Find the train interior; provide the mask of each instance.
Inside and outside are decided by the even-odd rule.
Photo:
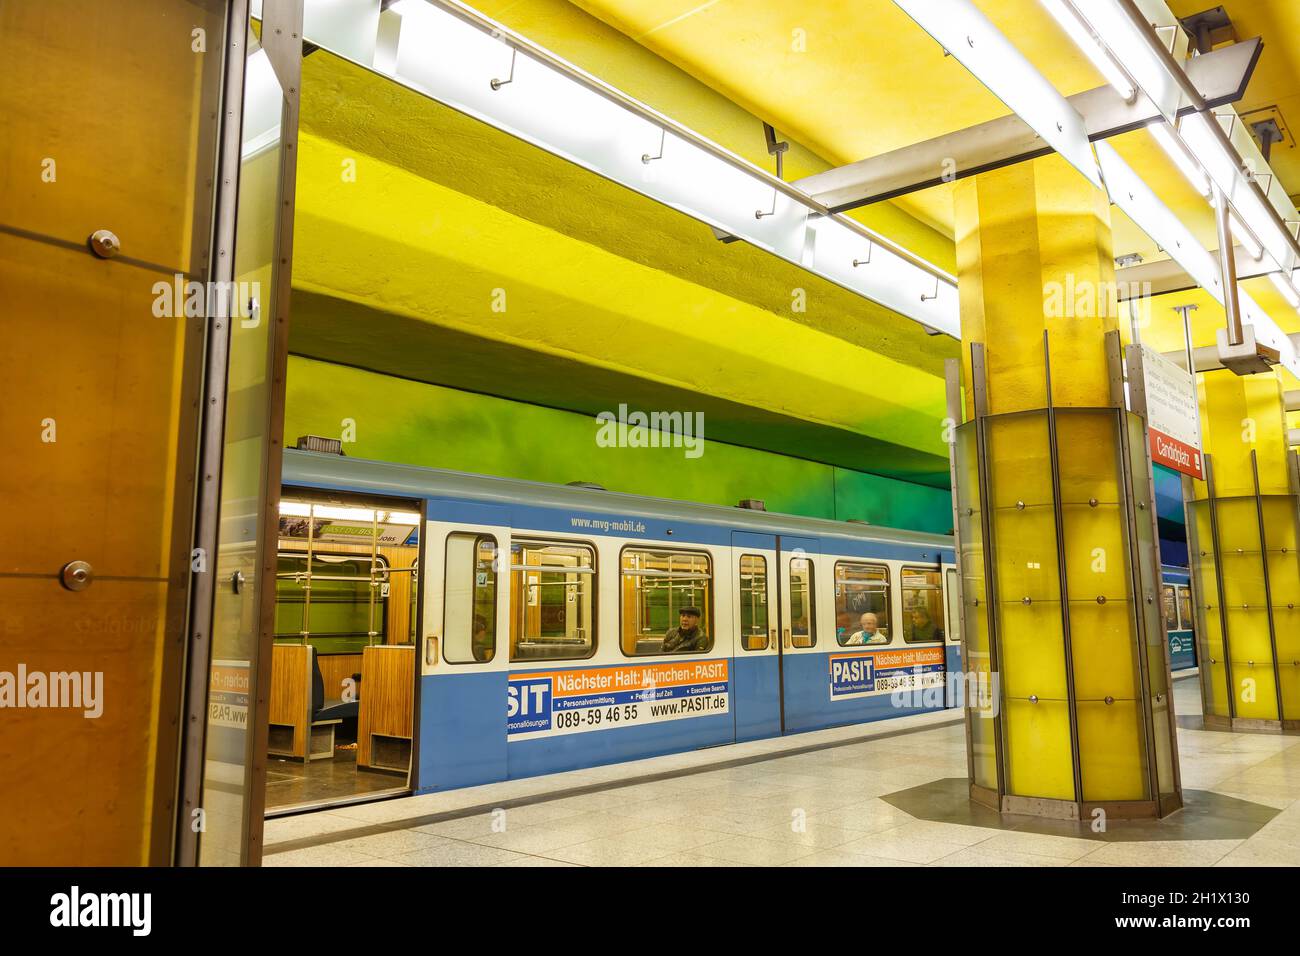
[[[419,561],[421,516],[418,503],[304,494],[286,488],[280,507],[275,642],[273,647],[266,802],[269,813],[342,803],[408,791],[413,741],[416,629],[419,618]]]

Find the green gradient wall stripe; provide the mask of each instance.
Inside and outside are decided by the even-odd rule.
[[[290,446],[301,434],[341,438],[346,419],[355,424],[355,441],[344,446],[348,456],[546,482],[592,481],[615,491],[732,506],[742,498],[762,498],[770,511],[842,520],[859,519],[899,528],[944,533],[951,529],[951,501],[946,491],[749,448],[707,441],[700,457],[688,460],[682,448],[604,448],[596,445],[597,422],[584,415],[394,377],[292,355],[289,361],[285,437]]]

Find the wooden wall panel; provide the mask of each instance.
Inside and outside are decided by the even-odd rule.
[[[311,683],[310,648],[306,645],[281,644],[273,648],[269,723],[273,725],[285,725],[294,727],[293,748],[285,752],[305,760],[310,724]]]
[[[224,4],[211,0],[139,0],[127,4],[87,0],[0,3],[0,117],[0,219],[11,231],[0,236],[1,346],[0,500],[7,504],[0,546],[0,670],[76,671],[103,675],[103,714],[91,719],[71,710],[6,711],[0,727],[0,862],[9,865],[103,866],[169,862],[172,856],[195,452],[205,319],[154,315],[155,283],[205,270],[222,44]],[[66,592],[55,576],[72,559],[90,562],[96,578],[86,591]],[[90,233],[111,229],[121,241],[121,258],[100,260],[84,246]],[[200,27],[208,37],[207,55],[195,55],[190,32]]]
[[[362,654],[334,654],[332,655],[318,655],[318,663],[321,671],[326,699],[340,699],[342,694],[342,681],[362,672]]]
[[[413,646],[381,646],[367,647],[363,653],[362,675],[362,692],[358,730],[358,766],[371,766],[372,734],[387,736],[411,738],[413,733],[413,707],[415,664],[415,655]]]

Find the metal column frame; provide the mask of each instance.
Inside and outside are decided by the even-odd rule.
[[[1175,789],[1181,802],[1181,769],[1178,752],[1172,673],[1169,651],[1168,632],[1163,602],[1157,589],[1155,601],[1160,617],[1159,637],[1164,665],[1165,681],[1168,697],[1169,731]],[[1136,345],[1128,350],[1128,371],[1131,411],[1142,420],[1145,436],[1148,422],[1148,407],[1146,399],[1145,371],[1141,347]],[[1148,486],[1151,490],[1151,506],[1149,513],[1157,564],[1154,580],[1158,589],[1163,579],[1160,568],[1158,515],[1155,506],[1155,487],[1149,435],[1144,447],[1144,464]],[[1149,667],[1144,646],[1139,642],[1139,660],[1147,663],[1148,669],[1144,676],[1147,699],[1143,710],[1148,714],[1151,732],[1154,733]],[[1133,469],[1132,450],[1124,441],[1126,468]],[[1159,781],[1157,776],[1153,781],[1152,798],[1160,803]],[[1127,439],[1123,427],[1123,409],[1121,408],[1121,439]],[[1148,640],[1143,619],[1143,631],[1139,640]],[[1130,549],[1136,557],[1136,546]],[[1189,569],[1189,582],[1194,578]],[[1118,333],[1112,333],[1118,342]]]
[[[1072,751],[1072,772],[1076,803],[1082,803],[1084,795],[1081,771],[1081,756],[1075,683],[1068,581],[1068,569],[1065,553],[1063,503],[1060,476],[1060,455],[1057,432],[1057,413],[1054,401],[1050,359],[1050,333],[1045,330],[1043,336],[1043,351],[1047,405],[1046,417],[1051,475],[1056,552],[1058,569],[1058,586],[1067,695],[1067,701]]]
[[[1116,409],[1116,435],[1119,445],[1125,494],[1125,527],[1128,540],[1130,589],[1132,597],[1132,616],[1135,627],[1136,650],[1139,673],[1140,688],[1143,698],[1140,710],[1143,719],[1150,799],[1159,805],[1158,769],[1155,758],[1153,717],[1150,704],[1150,677],[1146,654],[1147,624],[1143,603],[1155,601],[1155,595],[1143,594],[1138,544],[1137,503],[1133,498],[1132,458],[1125,426],[1125,408]]]
[[[1235,719],[1235,692],[1232,677],[1232,670],[1222,562],[1222,551],[1219,538],[1216,496],[1212,455],[1206,453],[1203,457],[1207,484],[1207,499],[1211,530],[1211,546],[1213,550],[1216,582],[1219,601],[1221,631],[1224,648],[1225,689],[1228,703],[1228,721]]]
[[[209,325],[204,375],[201,443],[199,453],[194,548],[205,562],[205,571],[191,571],[192,587],[186,637],[186,677],[183,734],[173,859],[180,866],[197,865],[199,835],[193,824],[195,811],[201,809],[210,674],[217,546],[220,515],[220,482],[223,451],[230,330],[230,321],[216,320]],[[208,276],[213,283],[232,282],[234,274],[234,244],[237,214],[247,36],[249,19],[248,0],[231,0],[223,43],[223,84],[219,150]]]
[[[981,512],[982,551],[984,566],[986,616],[989,644],[990,674],[1000,675],[995,551],[990,513],[991,497],[987,466],[987,420],[989,412],[987,388],[985,346],[981,343],[971,343],[971,357],[972,397],[974,406],[976,433],[977,469]],[[999,811],[1006,792],[1006,778],[1003,733],[1003,700],[996,701],[998,709],[997,716],[989,718],[995,721],[993,733],[997,782],[996,798]],[[999,680],[1000,689],[1005,683]]]
[[[962,544],[958,494],[957,442],[956,429],[962,422],[964,413],[961,390],[961,364],[958,358],[945,359],[945,378],[947,410],[952,439],[949,443],[949,457],[955,564],[958,569],[956,580],[960,641],[963,667],[969,671],[969,654],[967,644],[967,619],[962,570]],[[968,768],[973,767],[974,760],[970,716],[965,714],[964,725]],[[969,702],[963,702],[963,710],[969,710]]]
[[[278,531],[283,459],[283,432],[289,339],[289,316],[292,288],[292,269],[303,46],[304,0],[279,0],[265,5],[261,41],[284,94],[273,272],[274,325],[269,335],[267,379],[268,398],[264,433],[268,440],[261,539],[258,544],[261,579],[258,600],[258,656],[252,682],[251,744],[248,810],[248,833],[243,862],[260,865],[264,825],[272,658],[274,644],[278,549]]]
[[[282,460],[282,432],[288,337],[288,307],[291,290],[292,235],[301,56],[302,0],[280,0],[266,5],[262,44],[282,86],[285,99],[281,130],[282,145],[275,259],[273,265],[274,321],[268,352],[268,453],[263,537],[258,543],[261,577],[258,610],[258,656],[250,675],[251,714],[248,791],[244,797],[249,831],[240,859],[245,865],[260,862],[264,804],[271,656],[273,644],[277,547],[268,529],[277,528]],[[195,572],[188,633],[185,723],[174,860],[180,866],[198,865],[200,837],[191,822],[202,801],[216,579],[230,336],[229,321],[213,321],[206,361],[199,491],[197,495],[195,548],[202,551],[207,571]],[[232,0],[223,47],[225,58],[221,141],[210,274],[213,282],[231,282],[234,277],[242,138],[242,118],[250,10],[248,0]]]
[[[1251,460],[1260,543],[1260,549],[1265,597],[1265,606],[1268,622],[1278,721],[1284,721],[1280,666],[1278,655],[1270,577],[1266,529],[1263,510],[1258,465],[1257,450],[1251,449]]]

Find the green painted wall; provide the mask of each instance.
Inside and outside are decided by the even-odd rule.
[[[295,356],[289,360],[285,436],[290,447],[303,434],[342,438],[345,419],[355,423],[355,441],[344,446],[348,456],[547,482],[592,481],[616,491],[731,506],[743,497],[764,499],[770,511],[844,520],[859,519],[893,527],[944,533],[951,529],[951,502],[947,491],[748,448],[709,441],[707,418],[703,454],[688,459],[683,448],[609,448],[597,445],[598,422],[588,416],[379,374]]]

